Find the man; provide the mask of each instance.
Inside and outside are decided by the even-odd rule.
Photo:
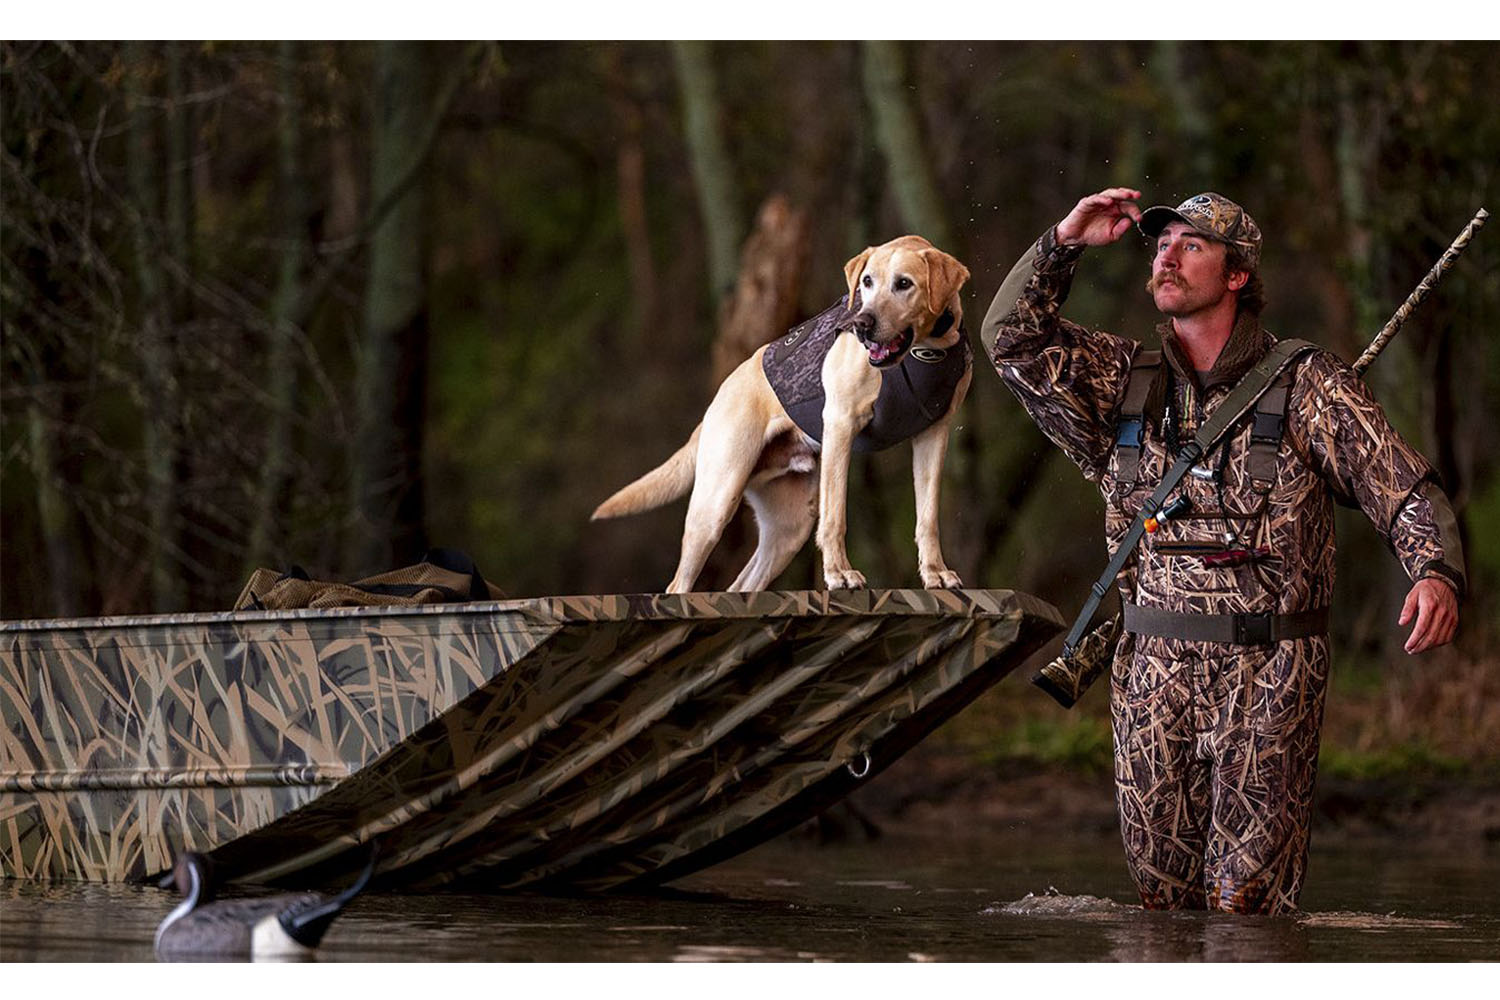
[[[1120,580],[1126,623],[1114,656],[1111,696],[1119,815],[1129,868],[1147,908],[1210,908],[1272,914],[1295,909],[1305,874],[1311,803],[1328,666],[1327,610],[1334,583],[1333,500],[1362,508],[1414,581],[1398,623],[1414,623],[1405,648],[1412,654],[1446,643],[1454,636],[1465,578],[1453,512],[1429,465],[1392,429],[1378,403],[1348,365],[1325,351],[1300,354],[1287,373],[1173,491],[1184,512],[1145,538]],[[1240,206],[1213,192],[1140,212],[1136,189],[1114,188],[1084,198],[1013,268],[985,317],[982,340],[998,372],[1043,431],[1102,489],[1109,548],[1116,547],[1176,454],[1276,340],[1261,327],[1260,230]],[[1115,242],[1136,224],[1154,243],[1149,291],[1163,316],[1161,360],[1133,340],[1083,329],[1058,315],[1083,249]]]

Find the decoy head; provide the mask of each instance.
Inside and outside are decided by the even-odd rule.
[[[157,929],[154,944],[159,947],[163,934],[173,924],[213,898],[215,889],[212,873],[212,862],[205,856],[196,852],[184,851],[176,860],[172,872],[158,883],[164,888],[174,886],[183,898],[182,902],[168,914]]]
[[[216,897],[217,883],[214,863],[208,856],[194,851],[184,851],[178,856],[170,873],[161,880],[161,887],[173,887],[185,899],[195,899],[198,906],[204,904]]]

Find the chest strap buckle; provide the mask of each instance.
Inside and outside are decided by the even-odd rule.
[[[1259,410],[1255,413],[1251,436],[1251,441],[1256,443],[1279,444],[1284,432],[1285,420],[1285,412],[1271,412]]]

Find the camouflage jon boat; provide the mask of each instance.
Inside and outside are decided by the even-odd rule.
[[[1058,633],[1065,624],[1054,607],[1017,591],[876,591],[590,596],[412,607],[249,612],[0,624],[0,872],[9,877],[123,880],[157,876],[184,846],[207,852],[232,879],[313,884],[341,878],[365,858],[364,841],[380,837],[382,879],[425,887],[461,878],[467,886],[607,888],[669,880],[732,855],[810,817],[884,767]]]

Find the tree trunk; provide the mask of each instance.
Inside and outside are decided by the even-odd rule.
[[[654,319],[659,302],[658,279],[651,247],[646,197],[646,157],[644,141],[645,125],[641,102],[632,85],[619,47],[609,46],[601,51],[602,72],[610,82],[610,102],[619,122],[620,138],[615,152],[620,220],[631,280],[633,335],[640,336]]]
[[[1333,353],[1352,361],[1366,345],[1359,342],[1360,331],[1355,316],[1355,303],[1347,281],[1343,279],[1338,264],[1344,252],[1343,235],[1344,231],[1338,199],[1310,199],[1306,210],[1312,217],[1309,233],[1315,243],[1317,268],[1301,280],[1312,284],[1305,294],[1319,303],[1319,329],[1324,331],[1324,342]],[[1333,154],[1332,137],[1326,133],[1326,104],[1320,101],[1320,91],[1326,81],[1316,62],[1316,53],[1299,53],[1298,86],[1302,89],[1298,99],[1297,142],[1301,166],[1309,189],[1315,192],[1337,191],[1339,170]]]
[[[1216,161],[1211,120],[1205,112],[1197,78],[1183,63],[1181,41],[1162,40],[1154,44],[1150,60],[1150,68],[1160,92],[1166,95],[1171,113],[1169,131],[1176,149],[1185,152],[1186,178],[1179,174],[1176,179],[1185,183],[1184,196],[1210,186],[1209,179],[1215,176]]]
[[[863,43],[864,86],[874,125],[876,138],[889,170],[889,179],[906,226],[949,253],[958,253],[921,130],[918,112],[906,82],[903,54],[899,43],[891,41],[867,41]]]
[[[303,196],[299,119],[301,103],[297,82],[298,43],[291,41],[280,41],[277,54],[277,84],[280,102],[277,130],[277,194],[280,245],[278,279],[269,315],[269,342],[266,357],[267,392],[270,398],[266,418],[265,448],[256,489],[253,524],[248,549],[249,570],[263,566],[279,555],[284,536],[282,523],[290,508],[283,495],[292,457],[291,431],[297,393],[298,373],[294,316],[303,293],[302,268],[305,243],[305,200]]]
[[[757,215],[755,228],[742,249],[740,273],[732,291],[721,303],[717,336],[713,350],[713,384],[716,388],[731,371],[762,346],[782,335],[796,323],[809,254],[809,224],[806,212],[793,207],[785,196],[776,194],[767,199]]]
[[[721,125],[723,115],[718,96],[710,43],[699,41],[679,41],[671,43],[683,101],[684,134],[704,225],[708,251],[711,293],[716,302],[733,288],[738,272],[738,250],[744,228],[739,189]]]
[[[44,571],[49,601],[44,616],[73,617],[83,613],[81,577],[82,555],[75,516],[66,489],[66,480],[59,452],[56,427],[57,413],[66,411],[54,401],[52,406],[43,405],[43,397],[50,392],[60,395],[67,391],[61,382],[49,389],[44,363],[28,356],[25,361],[28,396],[25,411],[29,463],[36,483],[36,502],[46,558]]]
[[[188,320],[191,309],[191,282],[194,271],[194,238],[195,216],[192,181],[194,150],[195,115],[189,99],[189,75],[183,59],[185,42],[167,42],[165,46],[169,100],[167,110],[166,230],[168,250],[174,266],[175,279],[172,283],[171,305],[174,326],[179,326]]]
[[[131,203],[132,232],[139,300],[139,333],[145,481],[144,490],[147,530],[144,558],[149,580],[151,610],[158,613],[182,610],[186,598],[180,566],[181,536],[178,496],[180,388],[170,329],[164,309],[166,290],[160,263],[161,246],[156,234],[161,193],[154,182],[159,175],[160,152],[152,136],[153,117],[146,107],[146,78],[151,55],[147,43],[135,42],[126,45],[130,106],[127,173]]]
[[[396,189],[406,181],[412,161],[425,155],[430,112],[427,65],[421,43],[381,42],[377,48],[374,84],[371,203],[378,206],[393,198],[390,209],[372,232],[362,334],[356,365],[356,423],[352,477],[352,522],[345,567],[350,572],[369,572],[416,560],[425,546],[421,468],[426,376],[427,296],[423,184],[410,182],[398,195]]]
[[[212,590],[212,574],[205,571],[214,533],[202,517],[203,483],[214,478],[195,469],[196,463],[214,463],[218,460],[189,446],[188,441],[197,420],[194,410],[201,412],[198,394],[182,383],[191,381],[192,361],[175,353],[178,345],[192,343],[196,306],[194,294],[197,267],[195,234],[196,216],[192,169],[195,152],[196,113],[191,98],[191,69],[186,63],[190,42],[166,41],[163,45],[166,66],[165,153],[164,259],[167,271],[167,343],[174,352],[175,380],[178,384],[173,418],[177,443],[172,479],[176,486],[179,528],[176,534],[184,555],[175,574],[181,582],[181,607],[196,607],[206,587]]]
[[[755,226],[740,253],[741,269],[732,291],[721,303],[717,335],[713,347],[713,387],[762,346],[786,332],[797,320],[809,253],[809,223],[805,212],[792,206],[783,195],[771,195],[757,215]],[[746,506],[727,525],[700,578],[723,584],[731,580],[749,557],[754,530],[750,525],[752,517]]]
[[[1384,304],[1380,301],[1381,276],[1389,271],[1389,256],[1380,246],[1376,208],[1380,200],[1378,185],[1391,108],[1385,104],[1378,53],[1350,48],[1333,76],[1337,115],[1335,151],[1340,202],[1344,212],[1350,282],[1353,286],[1358,340],[1371,336],[1384,324]],[[1394,560],[1382,554],[1377,535],[1364,523],[1339,537],[1341,575],[1361,582],[1361,599],[1343,614],[1354,614],[1348,630],[1354,648],[1370,644],[1390,652],[1405,636],[1391,627],[1411,583]],[[1398,427],[1412,424],[1402,416],[1420,413],[1420,400],[1407,397],[1418,382],[1409,343],[1400,343],[1398,337],[1364,378]]]

